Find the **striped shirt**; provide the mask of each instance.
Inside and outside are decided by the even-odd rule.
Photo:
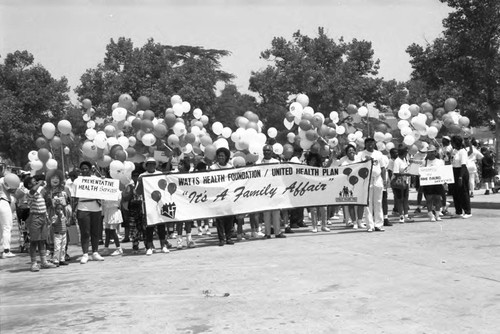
[[[66,233],[67,229],[67,219],[65,215],[64,214],[59,218],[56,213],[52,218],[53,229],[55,233],[59,233],[62,234]]]
[[[34,194],[28,193],[27,196],[28,204],[30,208],[30,213],[35,214],[46,214],[47,212],[46,204],[44,199],[38,191]]]

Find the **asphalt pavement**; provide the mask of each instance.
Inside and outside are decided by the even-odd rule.
[[[478,191],[472,200],[473,216],[469,219],[444,218],[442,222],[429,222],[425,213],[416,216],[414,223],[396,224],[382,232],[367,232],[347,229],[341,221],[332,221],[331,232],[310,233],[309,228],[296,229],[284,239],[248,240],[218,248],[214,228],[211,236],[194,236],[197,248],[172,251],[168,254],[132,255],[130,243],[123,244],[126,254],[118,257],[107,256],[103,262],[91,261],[83,266],[76,262],[80,253],[78,245],[70,245],[71,262],[69,266],[45,270],[35,273],[29,271],[29,257],[25,252],[13,258],[0,260],[0,333],[351,333],[497,333],[500,326],[500,227],[499,194],[485,196]],[[417,197],[413,191],[410,198]]]

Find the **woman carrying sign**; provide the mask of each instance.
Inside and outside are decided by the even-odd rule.
[[[89,259],[88,250],[90,241],[92,252],[92,260],[97,261],[104,261],[104,259],[98,252],[99,239],[102,237],[102,224],[101,205],[100,200],[88,198],[76,198],[74,205],[73,211],[76,216],[80,230],[81,245],[83,254],[80,260],[80,264],[86,264]],[[82,177],[97,177],[92,175],[92,165],[89,161],[84,161],[79,165]]]
[[[425,196],[428,213],[431,222],[442,221],[439,214],[441,209],[441,196],[444,190],[442,184],[438,184],[436,185],[432,185],[422,186],[422,190]],[[435,167],[444,166],[445,162],[441,159],[437,158],[437,152],[436,148],[431,144],[426,150],[427,155],[424,163],[424,167]]]
[[[393,179],[391,182],[391,186],[393,190],[398,212],[400,217],[399,222],[404,224],[405,220],[410,222],[414,221],[409,218],[408,212],[409,206],[408,202],[409,196],[409,185],[408,181],[410,174],[407,172],[409,165],[406,158],[408,153],[408,148],[402,147],[398,149],[398,158],[396,158],[394,162],[393,173]],[[393,181],[398,180],[401,180],[400,185],[396,185],[399,183]]]

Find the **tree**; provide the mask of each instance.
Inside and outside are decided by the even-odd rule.
[[[128,93],[136,100],[141,96],[148,96],[151,102],[151,109],[155,111],[163,111],[170,106],[170,97],[176,94],[181,96],[185,101],[189,101],[193,108],[201,108],[205,114],[210,116],[216,100],[215,87],[218,82],[230,83],[234,76],[221,70],[220,59],[230,53],[224,50],[206,49],[196,46],[173,46],[156,43],[153,39],[149,39],[145,45],[140,48],[134,47],[130,39],[120,37],[116,42],[112,39],[106,47],[106,52],[103,62],[95,68],[87,70],[81,77],[81,84],[75,90],[81,99],[90,98],[98,116],[110,116],[112,104],[116,102],[121,94]]]
[[[471,125],[486,125],[493,121],[495,125],[496,149],[498,158],[500,154],[500,2],[496,0],[439,0],[454,9],[443,21],[444,30],[443,35],[424,47],[413,43],[408,47],[407,52],[410,56],[413,70],[411,78],[412,82],[420,82],[425,92],[422,97],[434,102],[433,105],[442,105],[445,99],[450,96],[456,98],[462,113],[471,119]],[[497,169],[500,169],[500,159],[497,159]]]
[[[0,64],[0,112],[0,154],[10,159],[18,166],[23,166],[27,161],[28,152],[36,148],[35,139],[41,135],[41,127],[43,123],[60,120],[64,114],[65,105],[69,99],[67,94],[69,90],[66,78],[55,80],[46,69],[39,64],[34,64],[34,56],[27,51],[17,51],[7,54],[3,64]]]
[[[293,39],[289,41],[282,37],[276,37],[272,40],[271,48],[261,52],[261,58],[273,63],[262,71],[253,72],[250,81],[250,90],[258,93],[262,99],[263,114],[268,115],[278,111],[282,115],[279,121],[281,124],[285,110],[285,104],[290,94],[306,93],[310,100],[310,104],[315,110],[327,115],[333,110],[341,110],[351,103],[357,104],[363,101],[381,103],[381,97],[379,91],[383,80],[374,78],[379,68],[379,60],[372,59],[374,52],[370,42],[354,39],[349,43],[345,42],[342,37],[337,43],[325,34],[324,29],[320,27],[318,31],[318,37],[312,38],[304,35],[299,31],[293,34]]]
[[[241,94],[233,84],[229,84],[221,91],[221,95],[216,98],[214,111],[212,112],[213,121],[223,120],[228,124],[223,124],[230,127],[234,130],[238,127],[233,123],[237,116],[242,116],[245,112],[249,110],[253,111],[257,110],[258,106],[256,99],[248,94]]]

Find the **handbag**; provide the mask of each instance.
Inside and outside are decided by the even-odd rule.
[[[402,189],[400,190],[406,189],[407,185],[406,181],[405,181],[403,176],[396,176],[391,180],[390,184],[391,188],[396,189]]]

